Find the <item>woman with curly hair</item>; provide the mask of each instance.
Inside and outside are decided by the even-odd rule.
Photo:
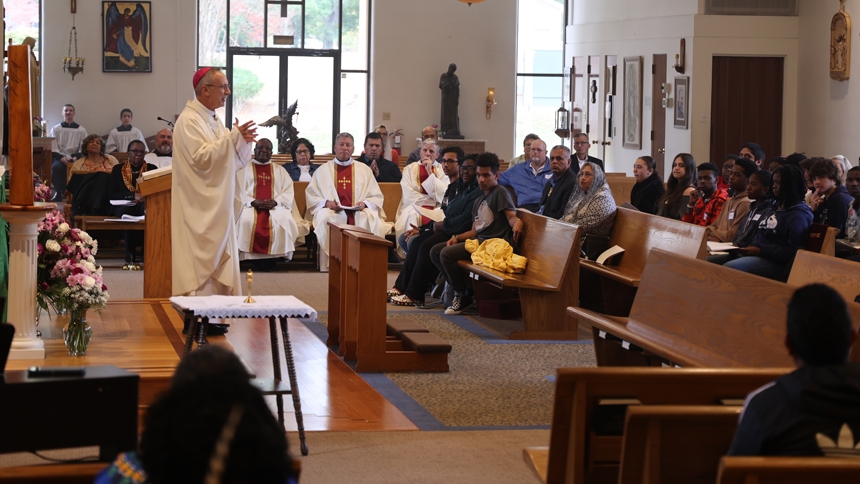
[[[308,140],[304,138],[298,138],[290,145],[290,152],[293,162],[284,164],[284,167],[293,181],[311,181],[314,171],[320,166],[310,162],[314,158],[315,150],[314,145]]]
[[[84,138],[82,142],[81,149],[82,157],[75,160],[72,166],[72,171],[100,172],[111,173],[114,166],[118,164],[117,159],[111,155],[105,155],[105,146],[99,135],[93,134]],[[71,177],[71,173],[69,173],[69,178]]]

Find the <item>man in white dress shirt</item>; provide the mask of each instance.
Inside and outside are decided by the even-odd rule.
[[[145,161],[154,165],[159,168],[172,165],[173,137],[173,132],[167,128],[162,128],[156,135],[154,151],[146,154]]]
[[[212,295],[240,295],[242,291],[234,209],[237,172],[245,166],[251,157],[251,143],[257,138],[253,120],[242,124],[236,119],[232,130],[228,130],[215,113],[216,109],[223,107],[231,91],[225,75],[218,68],[202,68],[193,77],[196,99],[189,101],[177,120],[174,132],[175,140],[173,156],[172,199],[172,294],[193,296]]]
[[[72,155],[81,151],[81,143],[87,135],[86,129],[74,122],[75,108],[72,104],[66,104],[62,109],[64,121],[52,127],[49,135],[55,139],[52,157],[52,181],[55,192],[51,201],[59,201],[64,200],[67,181],[67,166],[75,161]]]

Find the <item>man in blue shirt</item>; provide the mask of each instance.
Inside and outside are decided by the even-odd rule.
[[[503,186],[513,188],[517,198],[517,206],[535,212],[539,209],[544,186],[553,176],[549,160],[546,156],[546,143],[541,140],[533,140],[529,151],[530,159],[528,163],[519,163],[500,174],[498,183]]]

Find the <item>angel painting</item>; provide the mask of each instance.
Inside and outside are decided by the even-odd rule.
[[[150,29],[151,7],[150,2],[125,3],[117,2],[103,2],[103,26],[104,38],[103,71],[108,72],[151,72],[151,44]]]
[[[289,153],[291,144],[294,140],[298,139],[298,135],[299,131],[293,126],[293,116],[297,115],[297,107],[298,100],[291,104],[283,115],[277,115],[258,125],[263,127],[278,126],[279,130],[279,141],[278,152],[282,154]]]

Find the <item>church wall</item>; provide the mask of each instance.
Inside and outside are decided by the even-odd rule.
[[[134,113],[133,125],[141,130],[145,136],[153,135],[166,125],[155,118],[173,119],[193,96],[191,80],[195,67],[196,51],[196,0],[152,0],[152,73],[103,73],[101,63],[102,59],[101,2],[77,2],[76,24],[78,41],[78,56],[86,58],[85,70],[73,79],[62,71],[62,58],[68,54],[68,38],[72,20],[68,2],[44,0],[43,5],[43,58],[42,65],[43,87],[43,114],[49,127],[62,121],[62,104],[73,103],[76,108],[76,121],[92,133],[104,135],[120,124],[119,115],[121,108],[129,107]]]
[[[486,149],[496,153],[504,160],[512,159],[514,142],[516,70],[516,0],[488,1],[469,6],[454,0],[437,1],[415,0],[377,0],[372,3],[374,53],[371,60],[373,81],[370,106],[370,125],[385,124],[390,130],[403,127],[402,152],[407,154],[418,146],[416,140],[424,126],[440,123],[441,99],[439,80],[451,62],[456,63],[460,84],[459,116],[461,133],[469,139],[487,139]],[[490,121],[485,118],[485,102],[488,87],[494,87],[496,101]],[[390,113],[391,120],[383,120],[384,111]]]
[[[809,156],[822,156],[829,157],[839,154],[846,156],[853,165],[857,166],[860,153],[860,139],[858,135],[857,107],[860,103],[860,89],[851,85],[860,82],[860,42],[857,35],[860,28],[860,0],[846,0],[844,9],[851,16],[852,26],[851,79],[840,82],[829,78],[829,58],[830,24],[832,17],[838,10],[838,2],[827,3],[811,0],[801,0],[799,7],[799,17],[802,27],[799,33],[799,64],[797,112],[797,137],[796,150],[805,152]]]

